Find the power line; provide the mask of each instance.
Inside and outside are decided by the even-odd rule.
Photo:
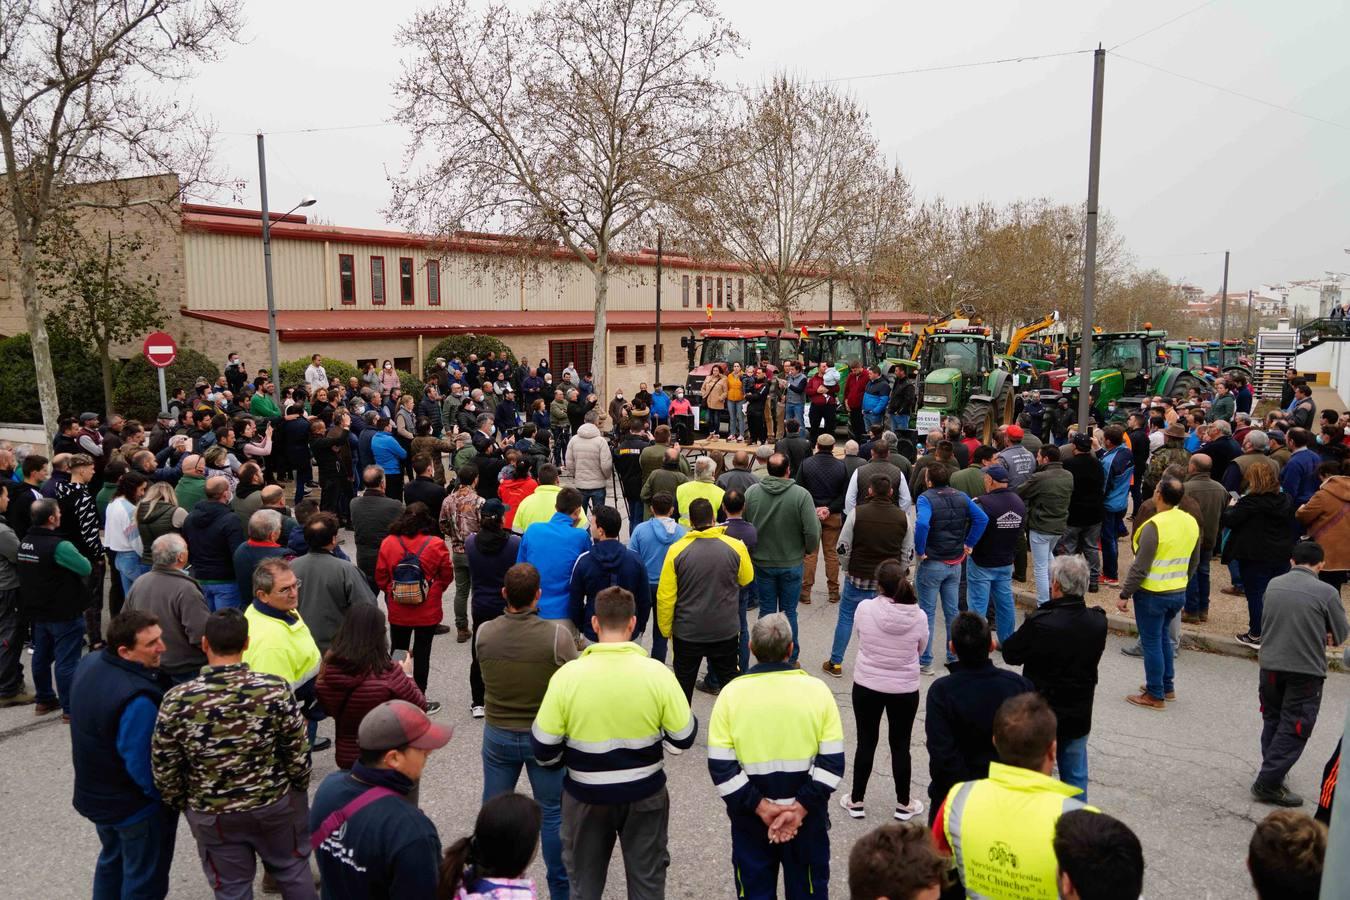
[[[393,120],[383,120],[378,122],[370,123],[319,127],[285,130],[271,130],[261,129],[266,136],[280,136],[365,129],[376,128],[396,124]],[[256,132],[222,131],[218,134],[235,136],[256,137]]]
[[[1120,47],[1149,35],[1193,14],[1217,2],[1217,0],[1205,0],[1207,1],[1145,31],[1124,40],[1109,48],[1107,52],[1113,52]]]
[[[1187,81],[1276,110],[1344,130],[1350,130],[1350,126],[1336,121],[1309,114],[1262,98],[1186,75],[1146,62],[1117,53],[1114,57],[1176,78]]]
[[[1011,63],[1018,63],[1092,53],[1092,48],[1051,53],[1000,58],[965,63],[938,65],[877,73],[812,80],[808,84],[823,84],[935,72],[956,70]]]

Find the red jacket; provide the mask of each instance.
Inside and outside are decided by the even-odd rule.
[[[404,544],[410,552],[415,552],[425,544],[426,548],[419,560],[428,588],[428,597],[424,602],[415,606],[387,602],[390,624],[402,626],[423,626],[439,624],[442,620],[442,596],[453,581],[453,563],[444,539],[440,536],[423,535],[416,537],[402,537],[388,534],[381,544],[376,563],[376,584],[389,598],[393,570],[405,555]]]
[[[322,666],[316,682],[316,693],[325,710],[335,721],[336,761],[339,768],[350,769],[359,757],[358,726],[367,712],[387,700],[400,699],[425,709],[426,703],[423,693],[398,663],[392,663],[379,675],[366,672],[358,674],[346,667],[345,661],[331,659],[331,653]]]
[[[819,390],[824,384],[824,378],[818,375],[814,375],[807,380],[807,401],[811,404],[824,404],[836,398],[831,392],[827,389],[826,394],[820,394]]]
[[[538,486],[538,482],[532,478],[510,479],[500,481],[498,487],[498,495],[500,500],[507,505],[508,509],[503,519],[503,523],[507,531],[511,528],[517,508],[522,500],[531,495]]]
[[[845,382],[844,396],[849,410],[862,410],[863,398],[869,379],[869,375],[867,369],[861,369],[850,372]]]

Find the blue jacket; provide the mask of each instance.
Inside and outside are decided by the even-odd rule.
[[[358,439],[357,458],[359,462],[359,468],[363,469],[367,466],[375,464],[372,448],[373,439],[379,432],[372,426],[366,426],[360,433]]]
[[[1318,489],[1319,483],[1316,472],[1322,458],[1310,447],[1293,453],[1281,472],[1280,480],[1282,489],[1293,501],[1295,508],[1306,503]]]
[[[884,415],[890,396],[890,385],[885,378],[878,378],[869,381],[865,389],[863,400],[863,412],[870,415]]]
[[[1133,456],[1131,450],[1123,445],[1104,452],[1100,459],[1105,475],[1104,509],[1113,512],[1121,512],[1125,510],[1128,502],[1131,477],[1133,473]]]
[[[565,514],[556,512],[547,522],[537,522],[528,526],[521,541],[517,562],[533,564],[539,573],[542,593],[538,605],[540,617],[546,619],[568,619],[569,615],[571,574],[577,559],[593,545],[587,529],[574,527],[572,519]]]
[[[569,614],[581,633],[593,641],[598,639],[590,623],[595,611],[595,598],[600,591],[611,586],[620,586],[634,595],[637,622],[634,634],[639,635],[644,632],[651,607],[651,592],[647,572],[642,558],[617,540],[605,540],[593,544],[590,550],[579,556],[571,573]]]
[[[653,392],[651,407],[651,414],[655,417],[661,419],[669,418],[671,400],[670,395],[663,390]]]
[[[233,582],[236,578],[233,563],[235,550],[245,542],[245,535],[235,511],[225,504],[208,500],[199,500],[182,525],[181,533],[188,545],[192,576],[199,581]]]
[[[632,531],[629,542],[629,549],[640,557],[646,570],[649,585],[659,584],[661,572],[668,549],[689,530],[672,518],[659,519],[654,517],[645,520]]]
[[[388,475],[398,475],[401,470],[400,462],[407,458],[407,452],[398,442],[391,432],[377,432],[372,439],[371,448],[374,464],[379,466]]]
[[[988,516],[970,497],[959,491],[949,488],[940,488],[926,491],[919,498],[917,504],[914,551],[916,555],[925,555],[928,550],[927,546],[930,526],[934,526],[933,519],[933,502],[932,495],[948,492],[949,499],[959,503],[963,501],[969,520],[963,543],[964,546],[973,548],[979,541],[984,532],[989,520]],[[948,556],[945,552],[943,561],[950,561],[962,555],[960,549]],[[936,527],[940,528],[947,523],[939,522]]]

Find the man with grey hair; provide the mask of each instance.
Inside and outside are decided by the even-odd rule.
[[[1280,470],[1280,463],[1269,455],[1271,449],[1269,435],[1264,431],[1255,429],[1248,432],[1242,442],[1242,454],[1234,459],[1226,472],[1215,480],[1220,482],[1227,491],[1240,493],[1242,484],[1248,469],[1252,464],[1269,466],[1278,481]]]
[[[823,884],[829,879],[829,798],[838,785],[845,767],[843,732],[839,712],[832,693],[823,682],[790,663],[794,648],[791,622],[782,612],[761,616],[751,630],[751,648],[758,662],[747,674],[724,685],[715,704],[709,725],[708,762],[710,775],[731,819],[732,855],[740,896],[775,896],[781,867],[786,897],[813,895],[812,884]]]
[[[717,462],[708,455],[697,457],[694,463],[694,479],[678,485],[674,493],[679,523],[688,527],[690,523],[689,513],[690,507],[694,500],[701,498],[706,499],[712,504],[715,516],[720,516],[725,490],[714,481]]]
[[[717,485],[725,491],[735,490],[743,495],[759,480],[751,473],[751,455],[747,450],[739,449],[730,455],[730,465],[722,475],[717,478]],[[772,453],[772,446],[765,444],[759,445],[769,451],[765,458]]]
[[[1023,623],[1002,645],[1004,661],[1009,665],[1023,665],[1023,674],[1049,702],[1057,718],[1057,766],[1060,780],[1084,791],[1079,799],[1086,800],[1088,779],[1087,748],[1099,664],[1106,643],[1107,627],[1105,609],[1085,606],[1084,597],[1090,581],[1090,567],[1082,555],[1063,555],[1053,558],[1050,569],[1050,601],[1028,614]]]
[[[1201,431],[1205,441],[1198,451],[1208,456],[1211,462],[1211,477],[1221,484],[1232,462],[1243,454],[1242,447],[1231,437],[1232,431],[1230,424],[1223,420],[1217,420],[1204,426]]]
[[[248,597],[251,592],[253,571],[261,560],[269,557],[289,555],[290,551],[283,543],[283,522],[281,513],[274,509],[259,509],[250,516],[247,529],[247,540],[234,551],[233,560],[235,574],[241,597]]]
[[[200,586],[196,580],[185,572],[189,559],[187,542],[178,533],[167,533],[156,539],[151,546],[152,569],[136,580],[126,598],[123,610],[138,610],[158,618],[165,647],[160,666],[176,684],[194,678],[207,660],[200,646],[206,622],[210,614]]]

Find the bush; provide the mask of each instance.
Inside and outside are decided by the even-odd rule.
[[[424,371],[432,367],[436,358],[443,357],[449,361],[456,353],[465,361],[471,353],[479,355],[480,360],[489,352],[496,353],[504,350],[513,361],[519,358],[508,345],[496,338],[488,335],[465,334],[447,337],[432,347],[423,362]]]
[[[309,357],[304,359],[280,363],[280,370],[281,380],[277,384],[279,394],[286,387],[296,387],[304,384],[304,373],[310,362]],[[341,360],[325,358],[322,362],[324,368],[330,379],[337,376],[345,386],[349,378],[354,377],[360,378],[362,373],[353,365]]]
[[[106,407],[98,358],[65,330],[54,317],[48,317],[48,336],[61,413],[77,415],[82,412],[91,411],[103,414]],[[36,385],[36,374],[29,334],[21,333],[0,341],[0,421],[34,424],[40,424],[42,420]],[[114,379],[117,375],[118,361],[114,360]]]
[[[115,382],[114,398],[116,410],[128,418],[135,418],[144,423],[153,423],[160,408],[156,369],[140,355],[127,360]],[[177,387],[191,392],[199,377],[214,382],[221,374],[220,369],[210,358],[197,351],[180,347],[175,362],[165,370],[166,391],[170,399]]]

